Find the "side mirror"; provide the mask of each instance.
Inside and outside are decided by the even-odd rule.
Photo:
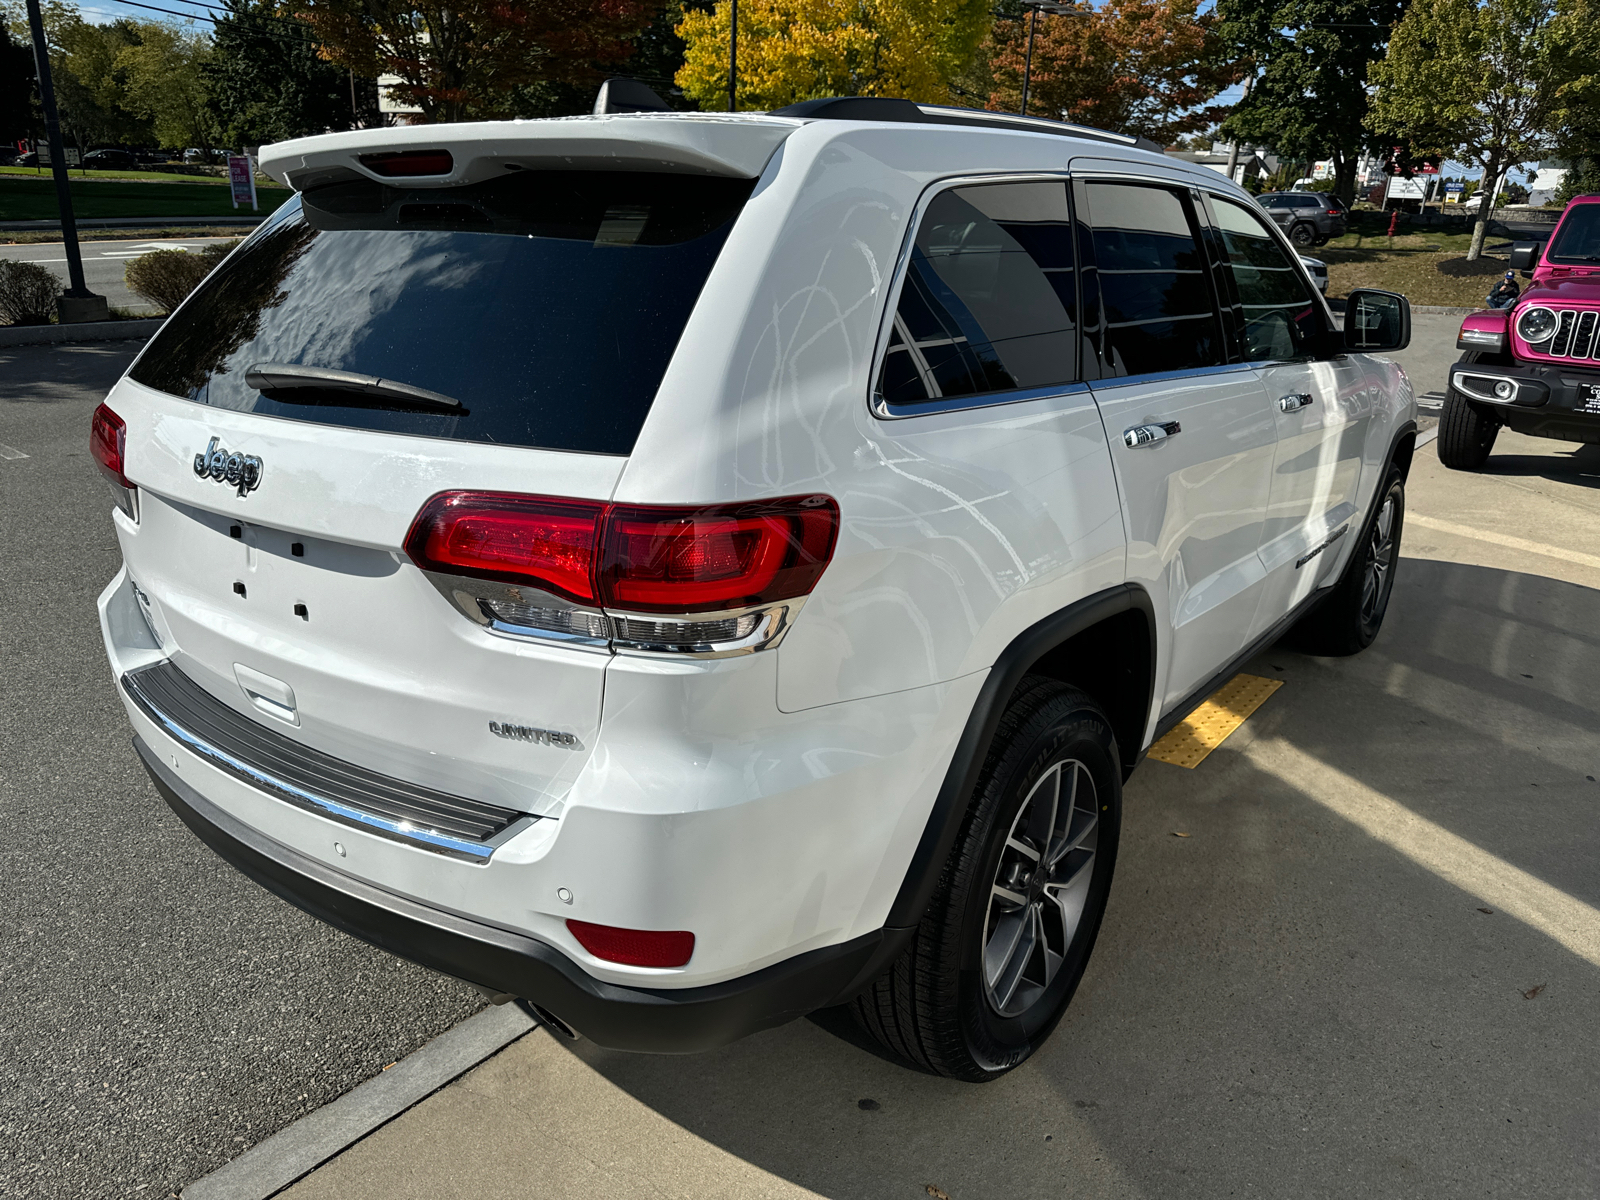
[[[1396,293],[1358,288],[1350,293],[1346,302],[1344,326],[1344,342],[1346,350],[1360,352],[1388,352],[1406,349],[1411,337],[1411,317],[1409,301]]]
[[[1524,241],[1514,243],[1511,249],[1509,257],[1509,269],[1516,271],[1527,272],[1533,270],[1539,256],[1541,245],[1538,241]]]

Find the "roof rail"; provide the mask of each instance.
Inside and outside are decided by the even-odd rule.
[[[1053,120],[1003,112],[923,104],[904,99],[881,97],[833,97],[805,101],[772,111],[769,115],[806,119],[872,121],[955,125],[1053,134],[1160,152],[1164,149],[1151,139]]]

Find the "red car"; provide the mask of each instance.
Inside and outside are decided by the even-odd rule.
[[[1502,425],[1524,434],[1580,443],[1600,443],[1600,194],[1572,199],[1547,243],[1521,242],[1513,245],[1509,265],[1533,280],[1509,310],[1485,310],[1465,317],[1456,344],[1465,353],[1451,369],[1438,438],[1439,459],[1449,468],[1474,471],[1485,464]]]

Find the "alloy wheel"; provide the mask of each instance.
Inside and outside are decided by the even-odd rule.
[[[1080,761],[1073,759],[1055,763],[1038,779],[1023,802],[1007,834],[985,913],[982,966],[985,994],[992,1009],[1002,1017],[1021,1017],[1041,998],[1055,978],[1080,923],[1093,872],[1099,822],[1098,794],[1091,774]]]
[[[1397,511],[1397,498],[1392,490],[1386,497],[1374,523],[1368,543],[1361,599],[1360,618],[1364,625],[1374,621],[1380,612],[1386,596],[1386,588],[1394,557],[1394,528]]]

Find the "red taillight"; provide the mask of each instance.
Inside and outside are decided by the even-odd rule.
[[[595,604],[594,561],[599,538],[598,523],[606,507],[596,502],[550,499],[505,493],[445,492],[431,498],[414,521],[405,543],[406,552],[422,569],[512,583],[530,584],[583,604]]]
[[[599,589],[607,604],[626,611],[681,612],[724,610],[787,599],[809,593],[831,556],[838,527],[838,507],[829,496],[815,496],[752,504],[696,508],[614,507],[608,515]]]
[[[126,489],[133,489],[135,485],[127,479],[124,473],[124,461],[126,441],[126,423],[102,402],[94,412],[92,419],[90,445],[91,453],[100,471],[116,486]]]
[[[810,593],[832,555],[839,524],[839,509],[831,497],[818,495],[722,506],[622,506],[503,493],[445,492],[430,499],[415,520],[405,542],[406,553],[424,570],[535,586],[580,603],[627,611],[658,613],[712,612],[774,602]]]
[[[1337,209],[1328,209],[1325,215],[1333,216],[1337,216],[1341,215],[1341,211]]]
[[[689,961],[694,949],[695,935],[688,931],[651,931],[627,929],[568,919],[566,923],[570,931],[583,947],[597,958],[626,965],[663,968],[680,967]]]
[[[365,154],[359,157],[359,162],[376,174],[388,177],[410,177],[448,175],[453,167],[453,158],[449,150],[439,149]]]

